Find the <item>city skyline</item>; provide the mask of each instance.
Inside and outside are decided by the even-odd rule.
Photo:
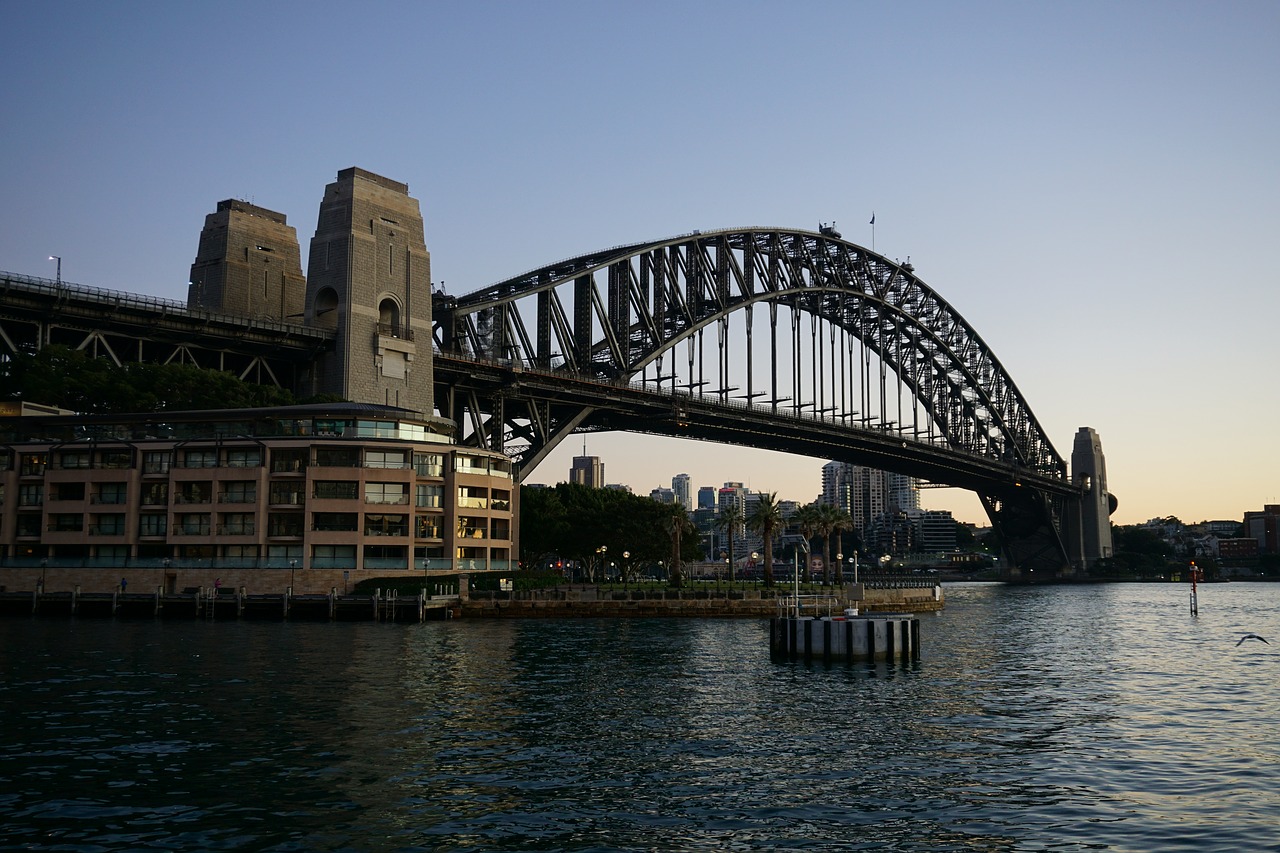
[[[1266,250],[1280,222],[1280,96],[1279,7],[1262,2],[1035,5],[1004,3],[894,8],[818,2],[779,15],[772,4],[620,5],[474,3],[460,6],[373,3],[359,16],[334,3],[223,4],[212,8],[145,2],[118,4],[68,3],[7,8],[12,72],[0,96],[12,132],[0,144],[9,169],[0,178],[0,269],[182,301],[203,218],[223,199],[240,198],[285,214],[304,238],[313,232],[323,181],[356,165],[407,183],[421,203],[434,282],[457,294],[579,252],[679,233],[755,223],[812,229],[833,220],[848,240],[913,263],[919,276],[957,309],[995,352],[1064,458],[1079,426],[1098,430],[1121,525],[1172,514],[1186,521],[1237,518],[1280,497],[1280,455],[1270,446],[1280,402],[1268,383],[1280,289]],[[656,462],[701,484],[734,480],[805,503],[818,494],[822,460],[647,437],[597,434],[587,438],[615,481],[647,494]],[[929,490],[921,504],[985,524],[977,498],[954,490]],[[558,482],[580,444],[576,436],[548,456],[529,480]],[[620,38],[665,14],[681,19],[655,43]],[[193,62],[191,32],[219,50]]]

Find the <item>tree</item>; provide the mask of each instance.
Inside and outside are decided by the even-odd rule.
[[[242,381],[228,372],[180,364],[115,363],[62,345],[51,345],[33,353],[19,353],[11,357],[0,371],[0,398],[37,402],[87,414],[139,413],[182,410],[271,407],[294,404],[296,400],[289,390]]]
[[[805,541],[806,556],[811,549],[811,541],[815,536],[820,528],[821,522],[819,504],[811,503],[800,507],[790,520],[796,527]],[[806,581],[808,580],[810,570],[806,559],[805,572]],[[824,566],[824,583],[826,578]]]
[[[764,583],[766,587],[772,587],[774,583],[772,565],[773,535],[783,522],[781,510],[777,503],[776,492],[759,494],[756,504],[746,520],[747,526],[762,537],[763,543],[764,571]]]
[[[824,537],[825,557],[826,565],[833,565],[833,541],[840,532],[852,527],[852,517],[835,505],[825,504],[819,507],[819,516]],[[837,584],[842,583],[843,577],[842,567],[838,558],[834,563],[834,579]],[[826,578],[824,566],[824,580]]]
[[[682,543],[687,535],[697,532],[681,505],[671,505],[673,510],[664,520],[664,525],[668,532],[672,545],[672,557],[669,574],[669,585],[674,588],[679,588],[683,586],[683,577],[682,564],[683,552]]]
[[[736,501],[734,503],[723,506],[714,524],[715,528],[726,533],[728,541],[729,578],[731,582],[734,578],[734,537],[737,530],[744,522],[744,517]]]

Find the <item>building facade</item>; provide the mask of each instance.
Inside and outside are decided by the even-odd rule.
[[[436,422],[419,420],[407,411],[358,403],[111,417],[64,415],[0,417],[0,550],[11,581],[48,584],[70,578],[91,588],[94,569],[114,584],[124,570],[149,569],[147,580],[174,591],[215,582],[262,591],[285,588],[284,574],[299,592],[322,592],[365,577],[408,572],[435,575],[515,568],[514,485],[510,460],[501,454],[453,445]]]

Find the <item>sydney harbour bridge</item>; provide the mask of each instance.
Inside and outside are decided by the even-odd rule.
[[[458,441],[502,451],[512,458],[521,479],[566,437],[583,431],[629,431],[734,444],[878,468],[977,493],[1001,539],[1010,578],[1070,578],[1098,557],[1086,543],[1090,507],[1115,507],[1098,476],[1068,469],[1005,367],[961,315],[905,263],[885,258],[821,226],[818,231],[758,228],[695,232],[664,240],[620,246],[550,264],[465,295],[432,294],[433,378],[436,410],[457,424]],[[219,314],[174,302],[0,272],[0,355],[61,343],[118,361],[176,361],[233,371],[242,378],[287,386],[333,341],[333,330],[313,325]]]

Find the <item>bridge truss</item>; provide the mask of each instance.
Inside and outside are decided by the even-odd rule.
[[[507,452],[528,473],[564,438],[578,431],[625,430],[725,442],[877,467],[975,491],[980,496],[1014,566],[1060,576],[1073,570],[1062,533],[1080,492],[1068,479],[1067,468],[1006,370],[970,325],[910,267],[841,239],[835,232],[754,228],[686,234],[672,239],[629,245],[564,260],[460,297],[437,294],[433,300],[436,400],[441,413],[459,423],[463,441]]]

